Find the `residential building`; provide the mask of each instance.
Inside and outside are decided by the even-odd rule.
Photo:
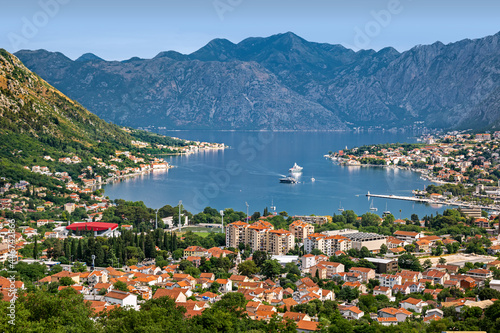
[[[314,233],[314,226],[310,224],[300,220],[295,220],[297,221],[292,222],[289,227],[289,231],[294,235],[294,237],[300,241],[302,241],[308,237],[309,235]]]
[[[412,310],[418,313],[422,312],[423,307],[428,305],[428,303],[420,299],[416,299],[411,297],[401,302],[400,301],[400,306],[405,309],[408,310]]]
[[[131,307],[135,308],[137,305],[137,295],[131,293],[115,290],[113,290],[109,292],[104,296],[104,300],[108,303],[113,304],[117,304],[123,307]]]
[[[398,230],[393,233],[394,237],[395,237],[403,241],[410,243],[412,243],[422,237],[422,234],[415,232],[406,231]]]
[[[370,258],[369,258],[363,258],[372,263],[376,266],[376,273],[382,274],[385,273],[393,272],[397,272],[398,268],[398,261],[395,259]]]
[[[365,283],[369,281],[371,279],[375,279],[375,270],[370,268],[360,267],[353,267],[348,271],[350,272],[359,273],[361,276],[361,281]]]

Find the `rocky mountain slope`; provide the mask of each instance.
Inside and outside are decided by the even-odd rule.
[[[159,53],[154,59],[133,58],[126,61],[105,61],[92,54],[86,54],[74,62],[62,54],[45,51],[21,51],[16,54],[27,66],[67,95],[77,100],[103,119],[124,125],[139,126],[155,125],[170,128],[268,129],[326,129],[341,130],[353,126],[381,126],[387,128],[423,122],[428,126],[448,128],[491,127],[498,123],[500,75],[500,33],[476,40],[466,40],[446,45],[438,42],[431,45],[417,46],[403,53],[389,47],[379,51],[365,50],[355,52],[342,46],[309,42],[290,32],[265,38],[249,38],[237,44],[223,39],[215,39],[194,53],[186,55],[171,51]]]
[[[114,149],[134,149],[131,144],[131,140],[151,141],[160,139],[166,143],[176,145],[178,141],[173,139],[142,131],[136,131],[124,130],[119,126],[107,123],[50,85],[23,65],[19,59],[0,48],[0,143],[0,166],[4,167],[3,163],[9,161],[15,164],[22,163],[27,160],[34,160],[44,155],[85,154],[95,156],[102,154],[114,153]]]

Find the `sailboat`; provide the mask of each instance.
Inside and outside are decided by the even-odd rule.
[[[391,214],[392,213],[388,210],[387,206],[387,202],[386,204],[386,208],[384,212],[383,211],[383,216],[386,216]]]
[[[344,210],[344,209],[341,204],[341,201],[339,207],[338,211],[343,212]]]
[[[370,210],[372,211],[376,211],[379,209],[375,207],[373,205],[373,200],[371,201]]]

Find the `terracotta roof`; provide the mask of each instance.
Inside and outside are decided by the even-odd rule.
[[[114,290],[109,292],[104,296],[106,297],[115,298],[113,299],[118,299],[122,300],[131,295],[130,293]]]
[[[318,322],[306,321],[302,320],[297,323],[297,328],[302,330],[313,331],[317,331],[318,329],[318,327],[317,327],[319,323]]]

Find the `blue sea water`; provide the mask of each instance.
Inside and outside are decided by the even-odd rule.
[[[158,208],[168,204],[176,206],[181,199],[185,208],[194,213],[201,211],[207,206],[219,209],[231,208],[245,212],[248,202],[250,215],[257,210],[261,212],[273,202],[278,212],[286,211],[291,215],[330,215],[337,213],[340,206],[347,210],[353,210],[359,215],[369,211],[371,200],[379,215],[388,208],[396,217],[408,218],[415,213],[421,217],[443,211],[446,207],[439,207],[405,201],[382,199],[368,199],[365,193],[404,195],[411,195],[411,190],[424,188],[431,183],[421,179],[420,174],[409,171],[389,168],[339,166],[324,157],[328,152],[368,144],[404,142],[416,142],[414,134],[373,132],[367,133],[323,132],[257,132],[235,131],[169,131],[162,134],[193,140],[224,143],[231,148],[223,150],[206,151],[186,156],[169,156],[164,158],[175,167],[165,172],[156,172],[110,184],[105,186],[105,194],[113,199],[119,198],[136,201],[144,201],[149,207]],[[297,184],[281,184],[278,179],[286,175],[295,162],[304,168]]]

